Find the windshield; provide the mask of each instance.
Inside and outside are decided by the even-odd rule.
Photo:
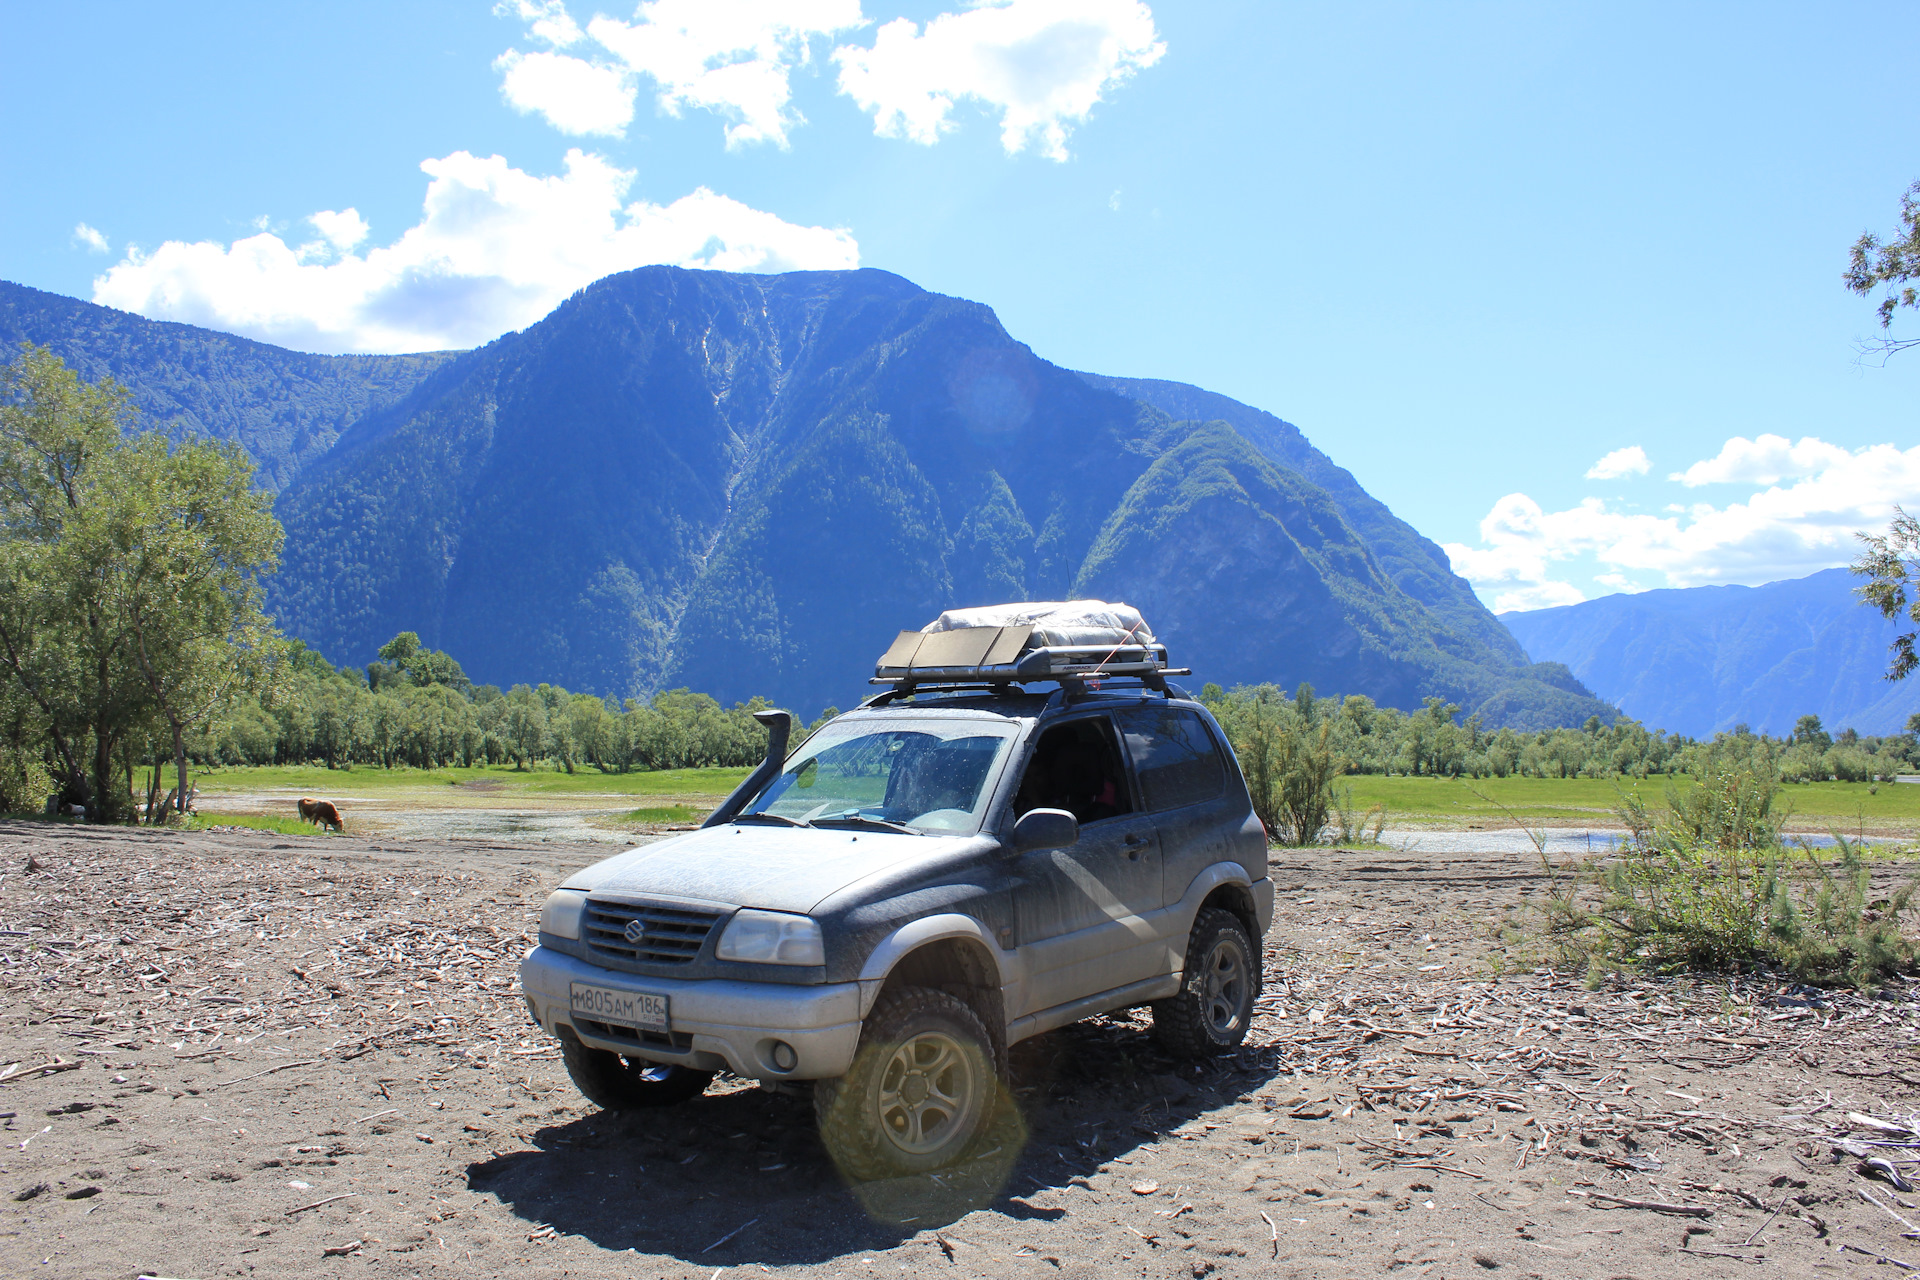
[[[762,814],[799,823],[876,822],[902,825],[924,833],[974,832],[981,823],[991,780],[1015,732],[1014,725],[975,721],[893,720],[828,725],[811,737],[786,763],[785,771],[750,803],[742,816]]]

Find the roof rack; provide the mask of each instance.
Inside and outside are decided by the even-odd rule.
[[[1124,635],[1119,644],[1036,645],[1033,625],[971,626],[941,631],[902,631],[879,661],[870,683],[892,686],[896,697],[921,688],[980,685],[1002,693],[1017,684],[1054,682],[1071,692],[1082,692],[1090,683],[1109,677],[1134,677],[1153,690],[1166,692],[1166,676],[1191,674],[1189,669],[1169,667],[1166,646],[1156,643],[1129,642]]]

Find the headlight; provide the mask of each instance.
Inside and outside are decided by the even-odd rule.
[[[562,939],[577,940],[581,937],[581,925],[587,899],[585,894],[579,891],[562,889],[551,893],[543,907],[540,922],[540,931]]]
[[[738,912],[723,933],[716,950],[718,959],[747,962],[815,966],[824,965],[824,946],[820,928],[812,918],[798,915],[746,909]]]

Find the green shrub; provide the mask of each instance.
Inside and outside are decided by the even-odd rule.
[[[1546,907],[1549,928],[1567,954],[1587,963],[1591,974],[1628,970],[1660,972],[1778,969],[1803,982],[1871,985],[1920,961],[1920,946],[1901,931],[1917,887],[1912,882],[1885,898],[1873,899],[1865,849],[1836,834],[1832,861],[1804,844],[1796,851],[1783,845],[1779,833],[1788,813],[1777,803],[1781,786],[1769,761],[1720,768],[1689,789],[1667,788],[1667,811],[1656,814],[1635,794],[1622,791],[1615,812],[1629,834],[1617,859],[1585,866],[1577,892],[1551,895]],[[1580,904],[1598,897],[1599,906],[1591,910]]]
[[[1661,839],[1691,848],[1729,851],[1773,849],[1779,846],[1779,831],[1791,811],[1777,804],[1781,789],[1775,770],[1731,767],[1704,774],[1692,788],[1667,787],[1668,816]]]
[[[1616,862],[1589,867],[1586,882],[1600,897],[1598,909],[1584,910],[1569,899],[1556,899],[1549,912],[1563,949],[1597,974],[1612,971],[1732,971],[1778,969],[1802,982],[1867,986],[1915,966],[1920,948],[1900,927],[1913,908],[1914,883],[1880,899],[1872,896],[1868,864],[1853,843],[1837,836],[1838,859],[1831,865],[1813,851],[1704,849],[1672,840],[1629,849]]]
[[[0,812],[40,814],[48,798],[58,787],[44,763],[38,756],[9,745],[0,744]]]
[[[1387,806],[1383,803],[1376,803],[1362,813],[1352,800],[1351,788],[1341,787],[1336,794],[1331,813],[1331,821],[1335,844],[1379,843],[1387,817]]]
[[[1226,724],[1242,766],[1256,813],[1273,841],[1282,845],[1303,846],[1317,843],[1327,828],[1334,805],[1332,780],[1343,768],[1332,751],[1329,722],[1314,723],[1310,702],[1306,711],[1273,691],[1273,695],[1250,698]]]

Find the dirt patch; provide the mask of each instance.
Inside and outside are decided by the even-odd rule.
[[[1836,1136],[1911,1172],[1901,1134],[1864,1128],[1849,1112],[1902,1126],[1920,1096],[1920,1007],[1910,1000],[1667,981],[1601,992],[1527,968],[1495,936],[1501,916],[1539,888],[1537,860],[1510,854],[1432,858],[1325,851],[1275,854],[1281,898],[1255,1045],[1196,1069],[1160,1056],[1140,1014],[1095,1020],[1017,1050],[1011,1104],[983,1157],[946,1175],[847,1189],[818,1147],[807,1099],[725,1080],[698,1102],[640,1119],[602,1115],[580,1100],[519,1001],[513,974],[549,885],[598,848],[217,833],[189,835],[0,824],[0,1072],[0,1247],[37,1275],[712,1275],[739,1274],[1260,1275],[1605,1276],[1803,1274],[1889,1257],[1920,1262],[1894,1213],[1920,1220],[1914,1197],[1862,1176]]]

